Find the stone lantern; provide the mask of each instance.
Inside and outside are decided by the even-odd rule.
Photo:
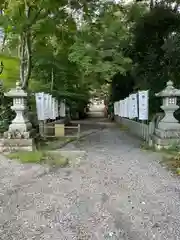
[[[180,90],[175,88],[172,81],[168,81],[165,89],[155,95],[162,98],[162,104],[161,109],[164,111],[165,115],[159,122],[156,128],[155,127],[154,138],[155,147],[159,149],[162,148],[168,148],[172,146],[173,145],[180,145],[180,125],[174,116],[174,112],[180,107],[177,104],[177,97],[180,97]]]
[[[7,131],[4,135],[4,136],[8,138],[29,138],[30,136],[30,131],[32,126],[28,119],[26,115],[27,107],[27,93],[20,87],[20,83],[18,81],[16,84],[16,88],[10,90],[9,92],[5,93],[5,96],[13,98],[13,104],[11,107],[12,110],[15,111],[16,115],[9,127],[8,133]]]
[[[158,97],[162,97],[163,103],[161,107],[165,114],[164,118],[159,122],[158,127],[160,129],[165,129],[163,130],[171,129],[169,130],[176,129],[180,129],[180,125],[176,119],[174,117],[174,113],[179,107],[177,104],[177,97],[179,97],[180,95],[180,90],[175,88],[174,89],[173,82],[168,80],[166,88],[160,92],[155,95]]]

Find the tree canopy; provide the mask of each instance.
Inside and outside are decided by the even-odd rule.
[[[170,79],[179,85],[179,51],[180,25],[179,2],[161,1],[151,1],[143,2],[139,1],[126,4],[122,2],[86,0],[61,1],[57,0],[2,0],[0,3],[1,8],[0,25],[3,31],[2,53],[6,58],[9,54],[19,60],[19,78],[23,87],[35,91],[49,91],[59,99],[64,98],[71,102],[77,102],[87,104],[92,93],[99,94],[102,98],[102,92],[113,101],[121,99],[125,97],[131,92],[140,89],[151,89],[151,108],[152,112],[157,111],[157,105],[153,94],[164,87],[166,81]]]

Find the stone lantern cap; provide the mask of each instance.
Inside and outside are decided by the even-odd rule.
[[[18,80],[16,83],[16,88],[11,89],[10,91],[4,94],[5,96],[10,97],[23,97],[21,98],[26,97],[27,97],[27,93],[21,88],[20,83]]]
[[[175,88],[174,89],[173,82],[171,80],[167,82],[166,87],[165,89],[160,92],[155,94],[155,96],[160,97],[176,97],[180,96],[180,90]]]

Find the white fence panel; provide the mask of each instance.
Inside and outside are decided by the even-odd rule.
[[[130,132],[134,135],[145,140],[146,141],[148,141],[151,134],[152,134],[153,130],[153,129],[150,125],[143,123],[134,121],[129,119],[123,118],[121,118],[121,123],[126,126],[127,126]]]

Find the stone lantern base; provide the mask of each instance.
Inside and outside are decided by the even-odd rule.
[[[0,139],[0,152],[4,152],[21,151],[33,151],[35,147],[34,138],[33,139],[34,134],[34,130],[32,130],[28,132],[21,132],[17,130],[16,131],[12,131],[8,130],[7,132],[4,132],[4,138]]]
[[[175,129],[169,130],[171,129],[166,130],[162,129],[155,129],[155,133],[153,139],[154,145],[156,149],[160,149],[164,148],[167,149],[173,146],[180,146],[180,129]]]
[[[34,145],[33,140],[32,138],[26,139],[12,139],[2,138],[4,139],[0,139],[0,152],[4,152],[21,151],[33,151],[33,147]]]

